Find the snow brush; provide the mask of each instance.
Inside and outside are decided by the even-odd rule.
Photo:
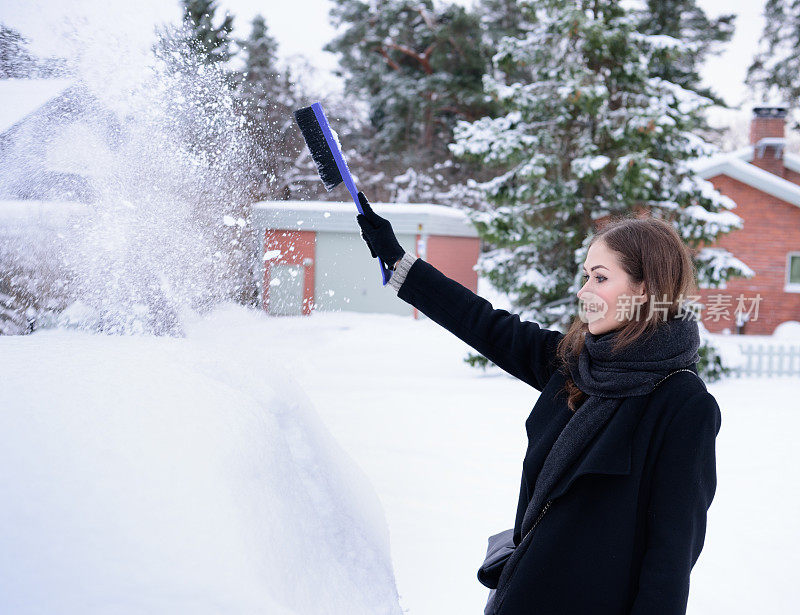
[[[315,163],[325,188],[329,192],[343,182],[350,193],[360,214],[364,214],[358,196],[358,192],[342,153],[337,134],[331,129],[320,103],[316,102],[309,107],[302,108],[294,112],[294,116]],[[378,260],[384,287],[388,282],[392,273],[379,257]]]

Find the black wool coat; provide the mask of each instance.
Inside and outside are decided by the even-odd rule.
[[[704,544],[707,513],[716,490],[715,440],[721,425],[721,410],[696,373],[680,372],[668,378],[650,394],[628,397],[546,497],[551,503],[535,528],[529,547],[511,578],[498,615],[685,615],[691,571]],[[525,423],[528,439],[515,524],[514,543],[520,543],[520,526],[541,465],[570,411],[561,391],[566,377],[557,369],[556,347],[563,334],[542,327],[492,305],[420,258],[413,263],[397,295],[478,351],[504,370],[542,392]]]

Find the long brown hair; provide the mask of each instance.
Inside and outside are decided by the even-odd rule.
[[[651,310],[651,299],[656,298],[659,308],[666,308],[667,318],[673,318],[681,307],[681,298],[686,301],[689,295],[697,295],[696,270],[693,264],[691,251],[669,222],[648,216],[629,215],[611,218],[590,240],[589,246],[602,240],[608,248],[616,252],[622,268],[630,276],[632,285],[644,283],[645,300],[639,309],[639,317],[625,321],[621,326],[613,347],[614,353],[644,336],[650,336],[664,319],[663,310]],[[557,347],[557,356],[567,379],[564,389],[570,410],[574,413],[587,397],[572,380],[566,366],[571,357],[574,361],[581,352],[588,326],[577,314],[571,325]]]

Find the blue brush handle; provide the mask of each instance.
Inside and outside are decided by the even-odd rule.
[[[351,175],[348,167],[342,155],[339,145],[334,137],[320,103],[316,102],[311,105],[313,111],[320,127],[327,142],[345,184],[353,199],[360,214],[364,214],[358,196],[358,192]],[[383,263],[382,259],[378,258],[379,267],[381,272],[383,287],[387,284],[393,272]]]

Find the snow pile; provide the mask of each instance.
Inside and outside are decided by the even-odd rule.
[[[187,338],[112,336],[53,330],[3,339],[0,355],[0,501],[0,613],[141,613],[400,614],[391,561],[382,507],[365,477],[320,424],[307,396],[272,358],[268,344],[236,345],[265,317],[239,308],[215,319],[191,323]]]
[[[785,321],[776,327],[773,333],[773,337],[779,339],[790,341],[800,340],[800,322],[796,321]]]

